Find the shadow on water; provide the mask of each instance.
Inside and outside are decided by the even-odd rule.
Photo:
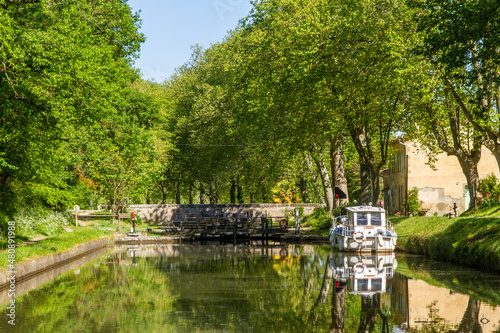
[[[180,245],[171,244],[159,246],[116,246],[112,251],[76,270],[68,272],[16,299],[16,326],[9,326],[5,308],[0,319],[0,332],[194,332],[420,332],[497,332],[500,328],[500,307],[493,307],[498,297],[477,299],[479,292],[461,293],[469,288],[460,267],[448,270],[455,278],[437,279],[446,274],[411,258],[397,258],[392,254],[377,256],[354,256],[332,253],[329,246],[244,244]],[[476,286],[490,290],[500,279],[493,275],[486,279],[491,286],[481,287],[480,278],[476,271]]]

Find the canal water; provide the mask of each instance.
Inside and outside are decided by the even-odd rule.
[[[385,255],[375,256],[351,256],[332,252],[331,246],[289,245],[185,245],[117,246],[80,267],[72,269],[18,297],[16,301],[16,326],[8,324],[6,304],[1,307],[0,332],[462,332],[500,332],[500,275],[431,261],[421,257]]]

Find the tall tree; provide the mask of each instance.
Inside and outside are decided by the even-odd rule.
[[[71,201],[68,181],[75,177],[73,173],[76,168],[67,167],[75,161],[71,148],[78,133],[91,130],[99,125],[105,127],[108,113],[117,111],[116,101],[120,100],[125,87],[136,77],[130,66],[144,38],[138,31],[139,19],[123,1],[62,1],[56,2],[44,0],[35,2],[1,2],[0,21],[0,68],[0,112],[1,116],[0,135],[0,200],[3,207],[15,208],[15,200],[39,200],[54,207]]]
[[[410,4],[419,10],[416,16],[419,28],[424,34],[424,40],[419,46],[420,52],[436,65],[440,66],[442,82],[447,86],[467,120],[471,123],[475,131],[482,133],[485,146],[494,154],[500,170],[500,128],[498,122],[498,118],[500,110],[500,41],[498,37],[498,32],[500,28],[500,2],[488,0],[478,1],[415,0],[410,0]],[[475,100],[472,105],[468,100]],[[464,96],[463,91],[469,92]]]
[[[402,1],[315,1],[269,0],[254,4],[254,9],[243,28],[252,34],[248,41],[249,49],[260,55],[259,61],[266,65],[255,66],[258,76],[267,78],[258,82],[267,92],[267,110],[287,125],[279,128],[292,145],[306,147],[323,146],[325,142],[334,142],[330,149],[335,149],[339,146],[332,139],[349,135],[354,142],[361,164],[361,200],[366,203],[378,204],[380,195],[379,172],[386,163],[389,155],[389,142],[405,118],[405,104],[407,100],[407,87],[416,68],[413,58],[409,56],[407,46],[414,38],[415,28],[410,19],[408,10]],[[331,186],[331,181],[323,180],[324,186]]]

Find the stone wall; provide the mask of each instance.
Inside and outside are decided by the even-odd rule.
[[[266,216],[271,217],[295,217],[294,210],[303,207],[303,215],[310,215],[317,207],[324,207],[324,205],[316,204],[209,204],[183,205],[167,204],[165,205],[130,205],[129,210],[134,211],[145,221],[160,224],[168,224],[181,218],[187,216],[209,217],[214,216],[228,216],[232,214],[244,215],[250,217]]]

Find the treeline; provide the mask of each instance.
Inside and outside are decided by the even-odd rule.
[[[419,141],[431,156],[441,150],[458,158],[470,188],[479,189],[478,165],[482,145],[488,148],[500,162],[498,113],[500,109],[500,65],[499,46],[500,4],[494,1],[452,2],[441,0],[342,0],[264,0],[253,3],[253,9],[225,39],[207,49],[194,48],[192,58],[171,77],[161,84],[142,81],[132,65],[144,36],[139,33],[140,20],[123,0],[23,2],[0,1],[0,107],[1,116],[0,157],[0,202],[6,215],[25,205],[41,205],[62,209],[78,204],[82,207],[109,204],[117,211],[132,203],[300,202],[325,202],[330,211],[335,205],[333,188],[338,185],[352,201],[380,203],[380,171],[388,167],[392,158],[391,143],[397,136]],[[471,207],[476,205],[477,192],[471,191]]]

